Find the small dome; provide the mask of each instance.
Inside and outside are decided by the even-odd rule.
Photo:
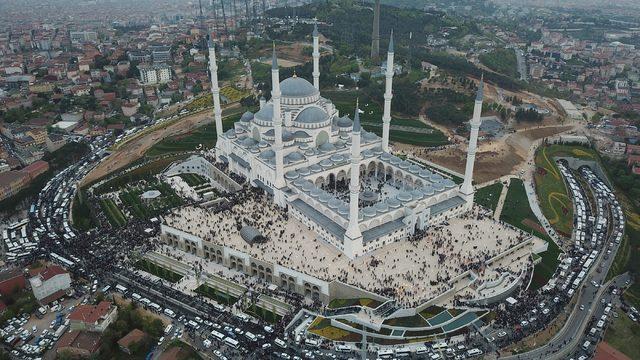
[[[335,146],[329,142],[326,142],[318,147],[319,149],[319,150],[327,152],[330,151],[336,150]]]
[[[313,189],[316,189],[313,184],[309,181],[307,181],[302,185],[302,189],[305,191],[313,191]]]
[[[305,176],[310,174],[310,169],[307,167],[303,167],[298,169],[297,170],[300,175],[301,175]]]
[[[325,167],[331,167],[333,165],[331,161],[332,160],[327,159],[323,159],[320,163],[319,162],[320,166]]]
[[[402,161],[402,163],[400,163],[399,167],[402,169],[409,169],[411,165],[411,163],[405,160],[406,161]]]
[[[435,191],[434,190],[432,186],[426,186],[420,189],[422,193],[426,196],[430,196],[434,194]]]
[[[376,215],[377,213],[376,209],[373,207],[367,207],[363,209],[363,214],[368,217],[372,217]]]
[[[299,178],[297,179],[292,183],[296,186],[301,187],[305,184],[306,180],[302,178]]]
[[[253,138],[249,137],[245,137],[241,142],[244,147],[249,147],[255,145],[257,142]]]
[[[288,179],[291,180],[297,179],[299,176],[298,172],[294,170],[290,171],[287,171],[284,176]]]
[[[425,196],[424,195],[421,191],[417,190],[413,190],[410,192],[412,197],[417,200],[420,199],[421,199]]]
[[[290,132],[285,130],[282,134],[282,141],[285,142],[289,142],[294,140],[293,134]]]
[[[254,114],[252,112],[248,111],[241,116],[240,121],[243,122],[249,122],[254,118]]]
[[[343,205],[339,207],[337,211],[338,211],[339,214],[345,216],[349,214],[349,207],[345,204],[343,204]]]
[[[317,123],[321,123],[327,121],[329,116],[324,110],[316,106],[312,106],[306,108],[299,113],[295,120],[296,122],[310,124]]]
[[[318,199],[321,203],[325,203],[329,202],[332,198],[332,196],[325,192],[323,192],[318,198]]]
[[[314,164],[309,167],[311,171],[315,173],[315,172],[319,172],[323,170],[322,169],[321,166],[317,164]]]
[[[344,117],[338,118],[336,124],[338,127],[345,128],[350,128],[354,125],[353,124],[352,120],[345,116]]]
[[[402,205],[401,204],[398,200],[391,198],[386,201],[390,208],[398,208]]]
[[[273,104],[266,104],[263,108],[258,111],[254,116],[257,120],[263,121],[267,121],[271,122],[273,119]]]
[[[304,156],[299,152],[295,151],[287,155],[287,158],[291,161],[299,161],[304,159]]]
[[[409,167],[409,171],[413,173],[419,173],[421,169],[418,165],[417,165],[414,164]]]
[[[272,149],[268,149],[260,154],[259,157],[263,159],[271,159],[275,157],[275,153]]]
[[[389,208],[387,204],[384,202],[379,202],[374,206],[377,212],[382,213],[387,212]]]
[[[331,161],[335,163],[337,163],[341,162],[345,160],[343,156],[340,154],[333,154],[330,158]]]
[[[296,139],[303,139],[310,138],[311,136],[305,132],[300,130],[293,133],[293,137]]]
[[[313,188],[310,193],[311,196],[315,198],[316,198],[323,194],[322,190],[318,188]]]
[[[308,81],[299,77],[295,76],[286,79],[280,82],[280,87],[281,93],[283,97],[306,97],[316,95],[318,92],[312,84]]]
[[[335,198],[329,200],[328,205],[329,208],[333,209],[337,209],[340,207],[341,203],[341,201]]]
[[[410,193],[406,192],[402,192],[397,195],[397,199],[404,202],[407,202],[412,200],[412,197]]]
[[[261,142],[257,142],[259,143],[257,144],[259,148],[265,148],[269,146],[269,144],[265,141],[259,141]]]

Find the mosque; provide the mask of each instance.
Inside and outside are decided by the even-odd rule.
[[[246,112],[232,128],[223,133],[215,48],[209,46],[211,78],[217,139],[215,150],[216,160],[227,164],[229,171],[245,178],[252,186],[259,187],[271,195],[274,202],[316,233],[318,237],[338,249],[350,259],[364,255],[386,244],[408,238],[418,231],[469,211],[473,203],[472,177],[483,98],[483,85],[481,81],[475,102],[464,180],[462,184],[456,184],[449,175],[434,168],[414,161],[400,158],[391,153],[389,144],[394,54],[393,33],[389,43],[386,66],[382,138],[363,129],[356,103],[353,118],[340,113],[331,101],[321,96],[319,89],[319,39],[316,25],[313,32],[313,83],[295,75],[281,81],[275,47],[272,58],[272,88],[270,101],[260,100],[260,109],[256,113]]]

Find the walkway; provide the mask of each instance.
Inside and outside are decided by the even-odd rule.
[[[494,214],[494,220],[499,221],[506,197],[510,184],[511,178],[514,176],[506,176],[506,185],[503,186],[497,205]],[[503,179],[501,177],[500,182],[503,182]]]

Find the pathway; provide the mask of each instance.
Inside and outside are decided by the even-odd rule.
[[[499,221],[506,197],[510,184],[511,176],[507,176],[507,181],[506,185],[503,186],[497,205],[494,214],[494,220]],[[502,178],[501,181],[502,183]]]

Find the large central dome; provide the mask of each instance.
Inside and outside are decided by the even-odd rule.
[[[280,87],[282,96],[287,97],[307,97],[315,95],[318,92],[312,84],[306,80],[297,76],[293,76],[284,80],[280,83]]]

